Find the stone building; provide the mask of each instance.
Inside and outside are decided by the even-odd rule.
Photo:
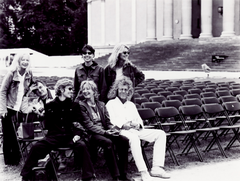
[[[104,51],[109,51],[116,44],[120,42],[130,45],[142,42],[181,39],[203,38],[216,37],[226,37],[240,35],[240,0],[88,0],[88,43],[100,50]]]

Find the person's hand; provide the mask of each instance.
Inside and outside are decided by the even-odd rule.
[[[7,116],[7,112],[5,113],[0,114],[1,119],[2,118],[5,118]]]
[[[139,130],[140,128],[140,124],[131,122],[130,125],[133,129]]]
[[[119,130],[115,129],[108,129],[110,130],[106,130],[105,134],[108,135],[114,136],[118,136],[119,134]]]
[[[78,141],[78,139],[79,141],[81,137],[79,135],[75,135],[73,138],[73,141],[74,143]]]
[[[37,84],[33,83],[35,84],[33,84],[30,86],[28,91],[26,95],[29,96],[30,93],[35,90],[38,89]]]
[[[131,123],[132,122],[128,122],[122,125],[122,129],[128,130],[132,128]]]

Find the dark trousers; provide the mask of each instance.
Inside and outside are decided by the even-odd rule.
[[[68,138],[67,140],[66,136],[47,136],[47,137],[39,141],[35,144],[34,144],[30,150],[29,154],[23,168],[21,172],[21,176],[26,177],[31,177],[32,175],[32,168],[36,166],[37,166],[39,158],[40,159],[42,159],[53,150],[60,147],[69,147],[73,149],[74,155],[75,164],[79,164],[79,165],[82,169],[82,179],[84,179],[91,178],[95,176],[95,173],[91,159],[88,149],[86,145],[83,141],[79,141],[75,143],[74,143]]]
[[[17,112],[13,110],[9,109],[6,117],[2,118],[2,123],[3,141],[3,149],[4,161],[6,165],[18,165],[21,157],[17,140],[16,133],[14,129],[13,124],[15,124],[16,129],[18,126],[18,122],[21,121],[17,119]],[[20,120],[20,115],[18,115],[19,117]]]
[[[104,154],[107,164],[109,170],[113,178],[126,175],[128,170],[127,171],[128,161],[128,157],[129,141],[126,137],[122,136],[105,136],[97,134],[96,135],[92,135],[90,141],[90,147],[91,151],[95,150],[96,148],[100,146],[104,149]],[[118,155],[118,160],[117,158]]]

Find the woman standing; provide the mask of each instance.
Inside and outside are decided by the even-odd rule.
[[[0,114],[2,118],[3,143],[3,148],[4,160],[6,165],[18,165],[21,158],[17,141],[16,134],[14,130],[13,123],[14,123],[16,127],[21,120],[19,120],[25,116],[21,112],[22,101],[24,96],[28,91],[29,87],[32,83],[32,78],[33,76],[30,70],[30,58],[29,54],[21,54],[15,56],[12,64],[9,71],[5,76],[2,83],[0,93]]]
[[[104,69],[100,66],[94,61],[93,60],[95,55],[95,51],[93,47],[89,45],[86,45],[82,48],[81,53],[83,60],[84,58],[84,63],[83,63],[78,67],[77,67],[75,71],[74,82],[74,95],[73,100],[77,101],[76,102],[83,99],[84,98],[79,95],[78,96],[80,87],[82,81],[89,79],[89,80],[93,80],[97,86],[100,94],[99,100],[105,102],[106,102],[106,94],[107,96],[106,88],[106,84],[105,80]]]
[[[119,44],[114,47],[113,51],[108,60],[108,64],[105,69],[105,74],[107,87],[107,91],[108,93],[115,80],[119,80],[120,79],[124,76],[129,77],[133,83],[133,87],[135,87],[145,79],[145,75],[129,60],[129,53],[130,55],[129,47],[123,44]]]
[[[83,118],[83,125],[88,132],[90,136],[90,144],[91,148],[90,151],[94,151],[99,146],[104,149],[104,155],[110,172],[114,180],[131,180],[127,178],[128,153],[129,143],[127,138],[123,136],[118,135],[119,131],[115,129],[111,123],[110,124],[109,116],[104,103],[99,101],[98,100],[98,92],[96,84],[92,81],[86,81],[82,82],[80,89],[80,93],[84,95],[84,100],[79,102],[81,111]],[[116,147],[116,152],[118,155],[118,160],[115,154],[115,145]]]

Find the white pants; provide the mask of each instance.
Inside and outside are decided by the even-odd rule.
[[[164,131],[156,129],[144,129],[139,131],[134,129],[129,129],[131,130],[121,130],[120,134],[128,138],[132,154],[136,164],[138,171],[147,171],[147,168],[142,154],[141,141],[139,140],[143,140],[151,143],[154,142],[153,151],[153,158],[152,167],[160,166],[163,167],[164,165],[165,158],[166,140],[166,135]]]

